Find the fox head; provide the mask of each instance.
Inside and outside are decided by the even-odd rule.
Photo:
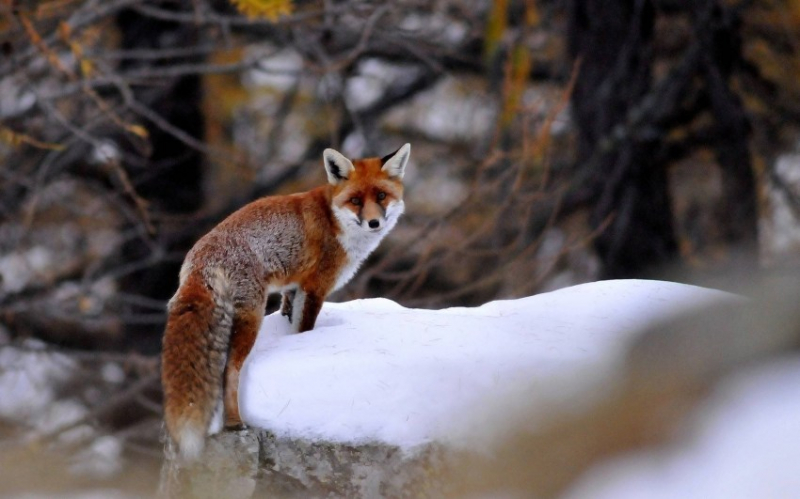
[[[340,153],[332,149],[326,149],[323,154],[325,168],[329,182],[332,187],[332,205],[333,211],[343,230],[354,235],[385,235],[394,227],[404,210],[402,178],[410,155],[410,144],[405,144],[396,151],[382,158],[370,158],[351,161]]]

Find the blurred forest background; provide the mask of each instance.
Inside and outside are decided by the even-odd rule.
[[[800,254],[800,2],[795,0],[399,0],[390,2],[359,0],[0,0],[0,381],[24,370],[30,396],[24,405],[0,402],[0,439],[8,450],[23,436],[60,444],[82,456],[68,468],[94,478],[118,475],[122,456],[150,459],[156,467],[161,456],[158,356],[167,300],[176,289],[179,264],[194,241],[232,210],[262,195],[302,191],[324,182],[321,151],[333,146],[349,157],[382,156],[408,141],[412,146],[406,197],[407,214],[355,279],[332,299],[383,296],[407,306],[440,308],[522,296],[597,279],[659,276],[665,267],[697,283],[731,270],[793,267]]]

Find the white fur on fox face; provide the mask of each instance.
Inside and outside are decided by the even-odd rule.
[[[399,200],[388,204],[385,209],[385,214],[381,218],[379,227],[373,229],[369,225],[369,220],[365,219],[359,219],[359,216],[351,210],[334,205],[333,208],[334,215],[339,222],[344,232],[347,232],[357,226],[365,232],[375,234],[385,234],[393,228],[404,211],[404,200]]]
[[[334,215],[339,222],[342,231],[338,236],[339,241],[348,256],[347,263],[338,276],[333,289],[338,289],[345,285],[355,274],[363,261],[372,253],[386,234],[395,226],[404,209],[404,204],[401,200],[389,204],[386,208],[385,217],[378,229],[370,229],[366,220],[359,221],[358,216],[350,210],[334,205],[333,210]]]
[[[398,200],[400,201],[390,203],[386,208],[385,221],[382,225],[382,229],[386,232],[390,231],[396,224],[400,217],[404,212],[404,200]]]

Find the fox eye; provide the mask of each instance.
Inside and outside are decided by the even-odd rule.
[[[386,197],[386,193],[382,191],[379,191],[376,196],[378,201],[381,201],[385,199]]]
[[[358,197],[352,197],[350,200],[351,203],[356,206],[360,206],[362,202],[360,198]]]

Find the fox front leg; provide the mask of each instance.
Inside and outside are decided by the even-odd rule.
[[[281,315],[286,316],[291,324],[293,321],[293,303],[295,299],[296,295],[296,290],[289,290],[282,293]]]
[[[313,329],[318,315],[322,307],[325,296],[315,291],[307,291],[299,288],[294,292],[294,298],[291,303],[291,315],[290,321],[295,332],[304,332]]]

